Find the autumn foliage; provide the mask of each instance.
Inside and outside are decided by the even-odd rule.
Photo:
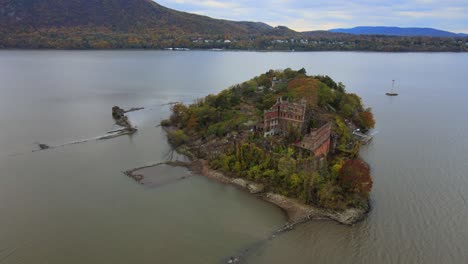
[[[318,104],[317,103],[318,97],[317,93],[318,91],[318,81],[312,78],[308,78],[306,77],[300,78],[300,77],[290,81],[287,88],[288,92],[288,94],[292,97],[299,98],[303,98],[314,105]]]
[[[441,38],[414,36],[385,36],[344,34],[322,31],[298,32],[283,26],[273,27],[260,22],[240,22],[215,19],[203,16],[181,12],[164,7],[150,0],[0,0],[0,48],[17,48],[92,49],[127,49],[132,48],[159,49],[177,47],[200,49],[222,48],[226,49],[259,50],[287,50],[304,51],[337,50],[348,51],[352,50],[371,51],[468,51],[468,45],[463,37],[453,37]],[[225,44],[224,40],[232,40]]]
[[[360,112],[359,115],[361,123],[361,126],[368,129],[369,128],[374,128],[375,124],[375,121],[372,112],[369,110],[365,110],[367,111]]]
[[[363,160],[349,158],[358,156],[360,145],[350,129],[357,127],[364,129],[374,125],[371,109],[364,109],[360,96],[347,93],[343,84],[337,83],[327,76],[308,76],[304,68],[298,71],[286,68],[283,72],[271,70],[246,82],[233,86],[215,95],[209,95],[189,105],[178,103],[172,105],[170,118],[161,122],[162,126],[169,127],[168,138],[172,146],[195,152],[194,157],[206,159],[212,168],[221,171],[229,176],[244,178],[261,184],[269,191],[291,197],[297,198],[306,203],[334,210],[343,210],[347,208],[368,208],[368,195],[372,187],[372,183],[369,168]],[[296,103],[304,98],[311,111],[304,122],[310,129],[321,126],[321,122],[331,122],[335,151],[331,151],[326,157],[319,159],[310,151],[291,144],[300,141],[307,132],[290,125],[280,134],[265,137],[263,129],[264,121],[264,110],[272,107],[279,97]],[[352,123],[352,127],[347,124]]]
[[[363,161],[359,159],[353,159],[351,160],[347,160],[343,165],[339,173],[338,180],[343,189],[349,192],[357,193],[367,197],[372,188],[373,183],[370,174],[370,170],[368,165]]]

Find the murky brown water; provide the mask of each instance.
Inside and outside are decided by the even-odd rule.
[[[219,263],[247,247],[247,263],[465,263],[468,258],[465,243],[468,239],[468,153],[468,105],[465,101],[468,97],[468,54],[448,53],[356,53],[334,52],[301,53],[113,51],[0,51],[0,263]],[[366,104],[373,108],[378,122],[374,142],[362,150],[362,155],[371,165],[374,177],[372,200],[374,208],[367,219],[353,227],[342,226],[328,221],[311,222],[269,241],[263,241],[286,220],[279,209],[236,189],[196,176],[154,188],[146,188],[124,175],[121,171],[165,160],[171,155],[164,134],[155,125],[168,114],[167,102],[178,101],[189,102],[269,70],[305,67],[310,74],[328,74],[362,96]],[[66,146],[33,153],[37,142],[54,145],[100,136],[115,128],[109,111],[114,104],[124,107],[145,106],[145,110],[130,113],[130,118],[141,130],[133,136]],[[167,167],[154,172],[163,178],[180,177],[188,173],[184,169]],[[393,79],[397,79],[399,96],[394,98],[385,97]]]

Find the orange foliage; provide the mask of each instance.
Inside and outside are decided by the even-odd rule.
[[[368,165],[359,159],[354,159],[350,160],[347,160],[343,165],[339,173],[338,180],[341,186],[346,190],[350,192],[360,193],[361,194],[367,196],[370,191],[371,191],[373,183]]]
[[[128,43],[131,45],[139,44],[139,42],[140,42],[138,38],[134,36],[130,36],[132,37],[128,37]]]
[[[289,94],[293,95],[297,99],[304,98],[309,102],[315,105],[317,104],[318,96],[318,81],[312,78],[302,77],[301,78],[297,78],[289,82],[287,89]]]
[[[361,125],[365,128],[374,128],[375,124],[375,121],[372,112],[369,110],[365,110],[367,111],[361,112],[359,113],[360,121],[361,121]]]
[[[190,117],[187,122],[187,127],[186,125],[187,130],[191,131],[193,129],[198,126],[198,120],[195,114],[191,114]]]
[[[185,121],[187,117],[188,108],[183,104],[181,103],[175,103],[171,108],[172,114],[170,118],[171,121],[173,125],[179,125],[180,123]]]

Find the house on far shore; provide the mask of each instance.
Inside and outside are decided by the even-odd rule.
[[[301,132],[304,126],[306,108],[306,101],[303,99],[298,103],[289,102],[289,100],[283,100],[282,98],[278,98],[276,103],[268,110],[264,110],[264,136],[267,136],[281,134],[283,135],[286,134],[287,130],[290,126],[299,129]]]

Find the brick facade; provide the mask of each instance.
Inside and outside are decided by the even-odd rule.
[[[290,126],[297,128],[302,132],[304,128],[306,112],[306,101],[302,99],[300,103],[290,102],[286,100],[284,101],[279,97],[274,106],[269,109],[264,111],[264,121],[263,125],[264,129],[264,136],[275,135],[285,135]],[[329,122],[319,128],[312,129],[309,133],[305,134],[302,141],[294,144],[295,146],[312,151],[316,157],[320,157],[327,156],[330,150],[331,140],[331,133],[332,123]]]
[[[299,103],[294,103],[287,101],[283,101],[280,97],[273,107],[268,110],[264,110],[264,126],[265,136],[276,134],[284,134],[287,130],[289,126],[295,127],[302,131],[304,123],[305,118],[306,104],[304,100]]]
[[[331,137],[331,123],[329,122],[319,128],[312,129],[311,132],[305,135],[302,141],[295,144],[297,146],[312,151],[316,157],[325,156],[327,155],[330,149]]]

